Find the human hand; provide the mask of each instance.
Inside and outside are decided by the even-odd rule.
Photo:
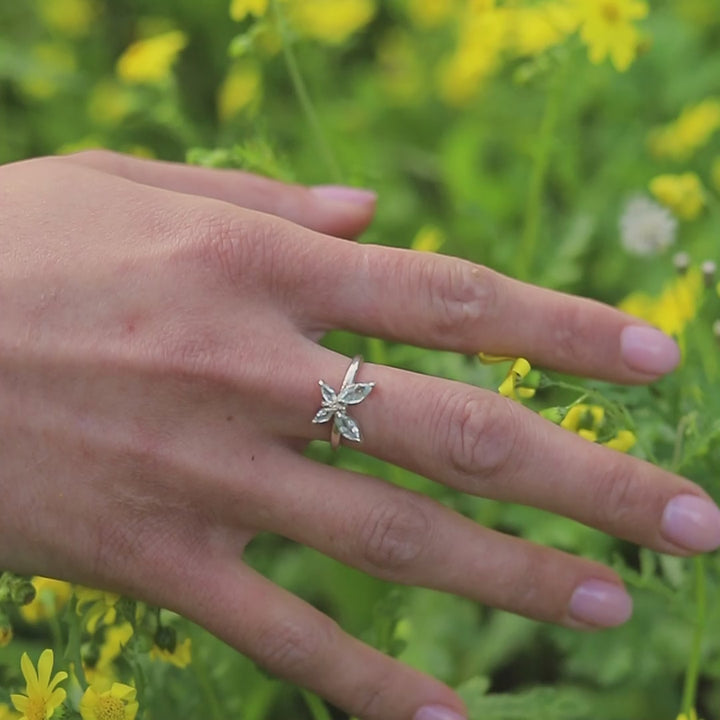
[[[347,242],[321,233],[353,236],[372,216],[372,198],[333,190],[318,193],[236,173],[193,169],[90,152],[69,158],[41,159],[0,168],[0,306],[0,449],[3,501],[0,507],[0,567],[105,588],[172,609],[198,622],[272,672],[309,688],[363,719],[451,720],[465,711],[452,690],[349,637],[328,617],[259,575],[241,561],[245,545],[261,530],[278,533],[384,579],[436,588],[531,617],[580,629],[614,625],[627,619],[631,604],[616,573],[602,565],[478,526],[430,499],[367,476],[317,464],[300,454],[309,439],[329,438],[328,426],[311,423],[320,403],[319,378],[338,388],[349,361],[316,343],[326,330],[337,328],[433,348],[525,356],[545,367],[622,382],[646,382],[673,368],[679,357],[673,342],[616,309],[523,284],[457,259]],[[684,555],[720,545],[720,513],[701,488],[666,471],[576,437],[497,394],[453,382],[370,364],[361,366],[357,380],[377,383],[370,397],[352,411],[364,432],[361,450],[468,493],[541,507],[658,551]]]

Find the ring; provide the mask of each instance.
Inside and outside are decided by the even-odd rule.
[[[336,392],[333,388],[322,380],[318,381],[321,389],[322,405],[311,422],[321,424],[333,420],[331,432],[331,445],[334,450],[339,447],[342,437],[359,444],[362,440],[362,434],[356,421],[347,414],[347,406],[359,404],[367,397],[375,386],[374,382],[359,383],[354,380],[363,359],[358,354],[352,360],[345,374],[340,390]]]

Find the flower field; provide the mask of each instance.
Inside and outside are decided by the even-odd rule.
[[[650,386],[624,387],[545,371],[524,358],[487,356],[479,337],[477,355],[463,357],[334,331],[322,341],[344,355],[491,388],[587,440],[648,460],[695,481],[720,503],[720,114],[720,7],[715,0],[109,0],[0,0],[0,163],[102,147],[137,156],[243,169],[296,183],[357,185],[379,192],[377,217],[360,241],[463,257],[524,281],[614,304],[677,337],[684,356],[678,370]],[[309,456],[424,493],[485,526],[606,563],[618,571],[634,598],[634,617],[622,627],[589,634],[530,620],[446,594],[377,580],[279,536],[259,535],[246,550],[249,565],[333,617],[347,632],[458,689],[474,720],[716,720],[720,717],[720,553],[685,559],[661,555],[541,510],[463,494],[345,447],[335,454],[326,443],[311,443]],[[199,627],[168,611],[105,592],[0,572],[0,719],[188,720],[332,720],[349,717],[307,691],[272,677]],[[583,338],[557,338],[570,352],[581,353]]]

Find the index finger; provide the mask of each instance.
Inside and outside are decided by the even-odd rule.
[[[645,383],[675,368],[681,356],[674,340],[640,320],[605,304],[522,283],[477,264],[451,257],[371,245],[347,246],[328,238],[317,237],[319,255],[324,258],[308,279],[311,300],[305,304],[319,324],[420,346],[469,353],[481,351],[499,355],[523,356],[542,366],[574,374],[627,383]]]

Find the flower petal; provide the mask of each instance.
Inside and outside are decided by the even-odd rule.
[[[329,408],[321,407],[311,422],[319,424],[329,421],[332,417],[335,411]]]
[[[52,650],[46,648],[42,653],[38,662],[38,682],[41,688],[48,688],[54,660],[54,654]]]
[[[136,690],[134,687],[121,683],[114,682],[110,692],[112,696],[124,701],[134,701],[136,696]]]
[[[57,685],[68,677],[68,673],[64,671],[59,671],[48,685],[48,691],[54,690]]]
[[[324,381],[320,380],[319,383],[323,400],[324,403],[331,404],[335,402],[337,398],[337,395],[333,388],[328,385]]]
[[[335,426],[342,436],[347,439],[354,442],[361,442],[362,438],[359,427],[355,421],[349,416],[343,413],[336,413],[335,418]]]
[[[27,696],[19,694],[11,694],[10,698],[13,704],[18,711],[24,714],[29,702],[29,698]]]
[[[366,383],[354,383],[342,388],[338,396],[338,400],[346,404],[357,404],[366,398],[375,386],[375,382],[370,382]]]
[[[26,691],[29,693],[37,689],[38,685],[38,676],[35,668],[26,651],[21,658],[21,669],[27,685]]]

